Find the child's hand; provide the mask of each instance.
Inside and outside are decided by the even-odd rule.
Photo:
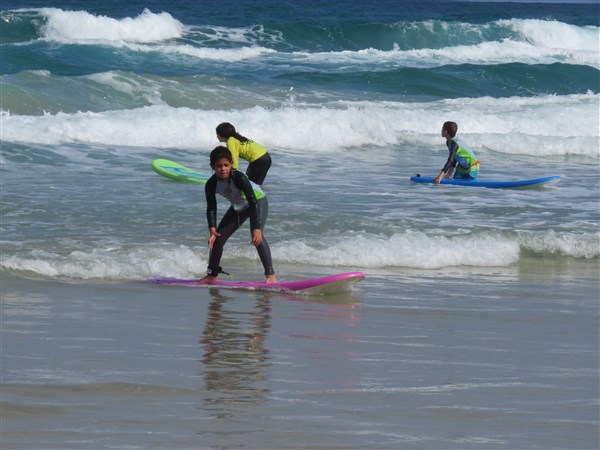
[[[252,232],[252,243],[255,247],[260,245],[262,242],[262,230],[260,229],[253,229]]]
[[[208,248],[211,249],[213,248],[214,242],[219,235],[220,237],[220,233],[217,232],[216,228],[212,227],[208,230],[210,231],[210,236],[208,242]]]

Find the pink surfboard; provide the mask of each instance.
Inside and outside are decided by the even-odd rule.
[[[365,274],[361,272],[348,272],[339,274],[316,278],[292,281],[283,281],[272,284],[268,284],[263,281],[227,281],[223,279],[219,279],[215,284],[202,284],[197,282],[197,280],[190,280],[174,278],[158,278],[147,280],[148,283],[164,285],[191,287],[220,287],[230,289],[261,290],[303,293],[333,293],[342,292],[349,289],[351,285],[365,279]]]

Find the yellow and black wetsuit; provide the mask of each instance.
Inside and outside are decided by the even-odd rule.
[[[261,186],[272,163],[270,155],[266,149],[261,145],[251,140],[243,141],[239,141],[236,137],[232,136],[227,139],[226,144],[232,155],[232,167],[237,170],[239,166],[239,157],[249,162],[246,174],[251,181]]]

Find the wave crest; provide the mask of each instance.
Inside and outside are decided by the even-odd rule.
[[[493,232],[480,232],[459,236],[431,235],[418,231],[400,232],[388,237],[366,233],[346,233],[342,235],[329,236],[320,241],[298,239],[291,241],[271,241],[271,249],[275,265],[305,265],[344,268],[379,269],[391,267],[399,267],[431,270],[452,267],[507,267],[518,263],[522,257],[522,251],[541,257],[552,255],[582,259],[597,259],[600,255],[600,233],[593,234],[559,233],[551,230],[537,233],[520,234]],[[191,248],[184,245],[161,244],[157,246],[136,246],[132,248],[122,248],[115,246],[98,248],[87,251],[75,250],[65,255],[45,250],[31,250],[2,258],[1,269],[57,278],[129,280],[139,280],[158,276],[192,278],[205,272],[207,261],[207,252],[205,248]],[[240,260],[254,261],[260,267],[255,249],[250,246],[230,246],[224,255],[223,264],[240,264]]]
[[[112,43],[153,43],[182,37],[185,28],[182,23],[175,19],[167,11],[157,14],[145,9],[139,16],[132,18],[128,17],[121,19],[116,19],[104,16],[97,16],[84,11],[66,11],[54,8],[45,8],[41,10],[47,21],[43,28],[43,35],[47,40],[64,43],[94,43],[100,41]]]

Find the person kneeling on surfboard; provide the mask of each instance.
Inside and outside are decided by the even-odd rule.
[[[459,126],[454,122],[448,121],[443,124],[441,133],[442,137],[446,138],[446,142],[449,152],[448,158],[444,166],[438,175],[434,180],[434,184],[440,184],[443,177],[451,178],[454,171],[454,179],[476,180],[479,172],[479,162],[470,148],[464,143],[455,138]]]
[[[264,268],[267,283],[273,283],[277,282],[272,264],[271,252],[268,244],[262,233],[268,214],[268,204],[266,196],[260,187],[249,180],[245,174],[232,168],[232,154],[227,148],[221,146],[214,148],[210,155],[210,165],[215,172],[207,182],[205,186],[205,193],[207,205],[206,213],[210,235],[208,245],[210,251],[207,275],[198,281],[199,283],[214,284],[222,270],[219,266],[225,244],[229,237],[249,218],[252,242],[256,248]],[[224,215],[217,228],[216,222],[217,214],[217,208],[216,193],[228,199],[231,205]]]

